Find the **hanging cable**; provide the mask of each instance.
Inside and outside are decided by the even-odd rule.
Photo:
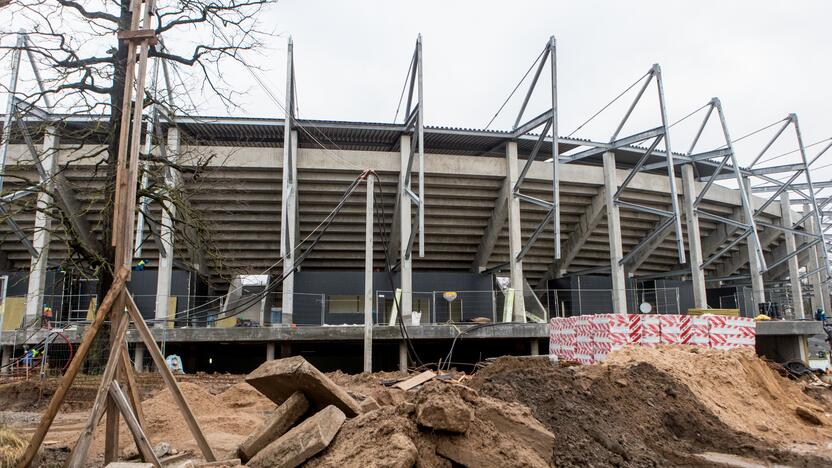
[[[572,136],[590,122],[603,112],[619,99],[632,89],[638,84],[646,77],[652,73],[652,69],[640,77],[623,91],[614,98],[580,125],[574,130],[567,135],[567,139]]]
[[[490,126],[494,121],[528,76],[534,68],[547,51],[549,49],[544,49],[538,56],[508,96],[491,119],[485,126],[483,130],[488,130]]]

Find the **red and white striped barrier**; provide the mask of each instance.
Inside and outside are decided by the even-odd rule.
[[[744,317],[737,317],[717,316],[706,316],[709,324],[709,343],[710,347],[718,349],[730,349],[740,347],[754,347],[756,339],[756,323],[753,319]]]
[[[658,315],[650,314],[646,315],[642,315],[641,318],[642,333],[641,338],[639,341],[639,345],[643,346],[654,347],[661,343],[661,323]]]
[[[641,324],[641,316],[636,314],[599,314],[592,317],[595,332],[593,339],[595,345],[594,360],[601,361],[611,352],[627,345],[638,344],[641,338],[642,331]]]
[[[680,344],[725,349],[741,347],[754,347],[756,340],[756,322],[750,318],[711,315],[693,316],[678,315],[599,314],[550,319],[550,331],[550,354],[562,359],[573,360],[587,364],[604,360],[609,353],[628,345],[653,346],[660,344]]]

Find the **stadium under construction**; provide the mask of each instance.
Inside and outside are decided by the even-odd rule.
[[[510,131],[434,127],[425,122],[421,38],[415,44],[402,101],[402,118],[391,122],[322,121],[297,117],[292,48],[289,44],[285,98],[278,102],[281,118],[217,117],[175,114],[155,105],[146,109],[142,187],[158,187],[176,195],[176,203],[148,192],[140,199],[135,228],[134,269],[129,289],[166,353],[181,355],[186,371],[249,371],[266,359],[300,353],[323,369],[360,370],[367,345],[375,370],[405,367],[415,360],[468,363],[503,354],[537,354],[549,343],[549,318],[592,313],[685,313],[693,309],[738,309],[744,317],[765,313],[776,319],[757,324],[757,351],[780,360],[809,357],[808,337],[822,332],[819,322],[811,320],[816,309],[830,310],[829,222],[832,181],[812,179],[812,166],[832,145],[808,149],[794,113],[763,129],[771,135],[747,166],[740,166],[725,111],[717,98],[703,100],[701,109],[684,118],[697,126],[692,139],[671,138],[676,123],[668,120],[661,67],[653,65],[618,98],[626,104],[616,127],[597,141],[558,135],[557,45],[553,37],[544,44],[516,97],[521,104]],[[11,96],[3,121],[0,269],[4,276],[0,337],[3,364],[59,332],[69,344],[79,342],[100,298],[95,277],[76,268],[77,250],[100,251],[110,202],[102,196],[107,179],[102,138],[108,131],[108,116],[65,114]],[[768,159],[774,143],[790,139],[796,149],[787,159]],[[634,112],[653,113],[656,127],[630,130]],[[723,141],[709,149],[699,141],[704,129],[716,129]],[[136,367],[147,365],[139,338],[129,334]],[[545,96],[546,109],[535,116],[528,110],[532,96]],[[19,52],[11,65],[15,71],[27,61]],[[162,60],[155,67],[167,77],[169,68]]]

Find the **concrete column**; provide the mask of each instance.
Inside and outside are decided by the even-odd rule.
[[[539,341],[535,339],[530,342],[530,355],[534,356],[538,356],[539,354]]]
[[[620,263],[623,257],[623,251],[619,213],[619,208],[615,203],[614,196],[618,187],[617,176],[615,164],[615,156],[613,152],[606,152],[603,156],[604,188],[604,195],[609,236],[611,274],[612,284],[612,304],[614,313],[627,313],[626,282],[624,266]]]
[[[702,247],[699,224],[698,215],[695,210],[694,202],[697,196],[698,191],[696,187],[693,168],[692,164],[686,164],[681,166],[684,197],[684,206],[688,238],[689,260],[691,267],[691,276],[693,288],[694,302],[694,307],[702,309],[708,308],[704,275],[704,271],[700,266],[703,261]]]
[[[275,359],[275,344],[274,342],[270,342],[266,344],[266,361],[270,361]]]
[[[823,247],[821,243],[813,248],[809,248],[809,271],[819,270],[814,274],[809,276],[809,282],[813,289],[812,310],[812,317],[817,309],[821,308],[828,314],[830,314],[830,301],[828,285],[824,283],[826,276],[826,269],[817,270],[822,266],[824,256],[819,249]],[[817,233],[819,231],[815,224],[815,220],[813,216],[809,216],[805,222],[806,230],[811,233]],[[810,213],[813,208],[806,203],[803,207],[803,214]]]
[[[165,251],[165,255],[160,251],[158,259],[158,268],[155,304],[155,326],[162,328],[168,326],[169,304],[174,257],[175,253],[174,242],[175,227],[173,221],[176,211],[176,205],[168,201],[162,201],[164,207],[162,211],[161,224],[159,228],[160,240]],[[166,154],[173,163],[177,161],[180,150],[180,133],[176,127],[171,126],[168,130]],[[171,168],[165,179],[165,183],[169,190],[175,189],[179,182],[179,173]]]
[[[789,275],[792,294],[792,308],[795,319],[800,320],[805,319],[805,313],[803,305],[802,289],[799,272],[798,256],[796,255],[788,260]],[[780,195],[781,207],[781,225],[787,228],[793,228],[793,220],[789,194],[787,190]],[[795,235],[785,230],[786,254],[790,254],[796,252],[796,246]]]
[[[517,156],[518,150],[516,141],[507,142],[506,151],[506,176],[504,181],[507,185],[508,202],[509,256],[510,278],[510,287],[514,290],[513,321],[523,323],[527,321],[525,312],[524,295],[523,267],[522,260],[517,262],[517,256],[522,248],[522,239],[520,205],[520,201],[512,192],[519,176],[518,160]]]
[[[399,341],[399,371],[403,372],[407,372],[408,368],[408,356],[407,343],[404,341]]]
[[[752,315],[756,315],[759,310],[758,304],[765,302],[765,293],[763,281],[763,276],[758,256],[752,239],[749,236],[746,241],[748,252],[750,278],[751,276],[753,312],[751,311]],[[755,208],[754,198],[751,189],[751,182],[749,177],[743,177],[743,184],[751,204],[751,211],[754,212]],[[744,215],[744,222],[749,223],[752,221]]]
[[[0,349],[1,354],[2,352],[2,357],[0,357],[0,373],[5,374],[9,372],[9,365],[12,356],[13,350],[12,346],[8,345],[3,345]]]
[[[139,342],[135,344],[134,353],[134,368],[137,373],[143,372],[144,368],[144,357],[145,347],[143,343]]]
[[[365,257],[364,280],[364,351],[363,368],[365,372],[372,372],[372,366],[373,300],[373,262],[374,250],[373,246],[374,234],[373,221],[374,199],[374,186],[375,180],[373,176],[368,176],[366,180],[365,234]]]
[[[400,211],[399,224],[400,257],[401,297],[399,314],[404,323],[409,323],[411,319],[412,307],[412,255],[407,257],[407,251],[411,234],[411,198],[404,192],[404,188],[410,188],[410,184],[405,185],[408,158],[411,145],[411,136],[402,134],[400,142],[400,157],[401,161],[399,186],[403,188],[399,194],[399,205]]]
[[[293,310],[294,276],[293,271],[296,252],[294,250],[297,244],[297,156],[297,131],[292,130],[284,140],[282,183],[281,241],[281,254],[283,258],[283,269],[284,279],[282,285],[282,325],[291,325],[293,321]],[[283,240],[288,233],[287,241]]]
[[[53,186],[52,177],[55,171],[59,141],[54,127],[47,127],[42,148],[42,158],[41,163],[45,172],[45,190],[37,193],[37,210],[35,214],[34,229],[32,243],[38,255],[31,258],[24,324],[29,324],[42,315],[46,277],[48,268],[49,246],[51,238],[51,217],[46,213],[52,203],[52,198],[49,192]]]

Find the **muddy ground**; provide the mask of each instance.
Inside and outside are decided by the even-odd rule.
[[[382,384],[404,376],[396,373],[350,375],[338,372],[328,375],[360,401],[371,395],[382,407],[347,421],[330,447],[311,460],[310,466],[384,466],[384,460],[408,463],[412,455],[417,467],[453,466],[449,460],[465,449],[465,461],[484,454],[498,466],[730,466],[738,460],[766,465],[832,466],[832,390],[816,383],[791,381],[779,374],[777,367],[743,351],[726,352],[684,347],[669,347],[654,349],[633,348],[611,354],[607,362],[588,366],[553,364],[546,358],[501,358],[472,376],[454,373],[448,381],[436,381],[405,393]],[[233,456],[236,446],[274,411],[276,405],[245,384],[241,375],[184,375],[181,387],[218,456]],[[143,404],[152,443],[167,441],[180,451],[199,453],[161,380],[149,373],[141,376]],[[29,438],[58,381],[0,384],[0,423]],[[62,463],[86,419],[96,385],[95,377],[86,377],[70,392],[70,404],[61,412],[46,439],[43,467]],[[464,406],[475,416],[465,434],[427,428],[419,420],[419,406],[431,401]],[[102,465],[103,436],[100,426],[87,461],[90,466]],[[124,456],[135,452],[126,428],[122,427],[120,441]],[[550,449],[537,434],[548,429],[555,437]],[[521,427],[539,427],[539,432],[524,432]]]

